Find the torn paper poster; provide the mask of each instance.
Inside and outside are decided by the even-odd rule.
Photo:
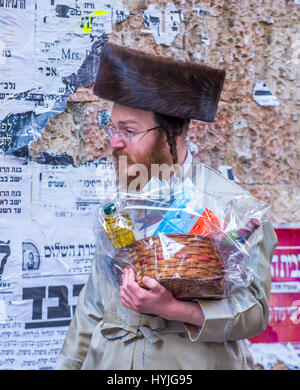
[[[268,370],[275,366],[276,363],[281,362],[287,367],[292,370],[300,370],[300,361],[299,350],[294,347],[291,343],[284,344],[276,343],[266,343],[252,344],[247,341],[247,345],[250,351],[254,361],[254,365],[258,364],[264,367],[264,369]]]
[[[202,54],[200,53],[193,53],[193,59],[196,61],[203,61],[205,63],[206,61],[204,57],[202,60]]]
[[[216,16],[216,14],[214,10],[205,9],[199,6],[195,6],[197,7],[193,7],[193,11],[199,16],[204,16],[208,15],[212,16]]]
[[[201,34],[201,39],[202,43],[206,44],[208,46],[210,45],[210,41],[208,35],[204,34]]]
[[[267,24],[274,24],[274,18],[271,16],[266,16],[268,17],[264,17],[259,21]]]
[[[300,229],[289,227],[285,228],[275,228],[275,232],[278,239],[278,243],[273,253],[270,271],[272,279],[271,288],[271,294],[269,300],[269,318],[267,327],[263,332],[249,339],[253,343],[289,343],[300,343],[300,334],[299,330],[300,318],[300,298],[299,294],[300,280]]]
[[[245,135],[248,127],[249,127],[247,120],[243,119],[240,120],[234,123],[233,127],[235,131],[235,135],[237,136],[241,136],[241,137]]]
[[[98,119],[99,127],[103,128],[108,125],[107,124],[110,116],[107,110],[105,109],[98,111]]]
[[[30,189],[31,177],[30,170],[26,162],[16,158],[10,159],[9,160],[0,157],[0,218],[18,220],[28,218],[30,217],[30,206],[29,208],[31,194]]]
[[[112,164],[105,161],[89,162],[77,167],[70,165],[51,165],[41,164],[12,156],[0,156],[0,344],[0,370],[9,369],[53,369],[58,354],[61,348],[74,312],[78,296],[89,275],[92,260],[96,251],[95,221],[99,204],[107,199],[112,200],[115,186],[113,182],[114,168]]]
[[[240,182],[235,176],[233,173],[232,167],[231,166],[223,165],[219,165],[218,170],[222,175],[228,179],[238,183]]]
[[[162,10],[157,6],[151,3],[148,8],[143,15],[144,23],[148,30],[141,29],[141,32],[146,33],[152,33],[154,37],[157,44],[163,44],[169,47],[173,42],[179,30],[179,25],[183,20],[183,15],[182,11],[177,9],[173,3],[167,3],[166,7]]]
[[[265,82],[261,80],[258,80],[254,88],[253,95],[252,93],[253,98],[258,105],[263,106],[276,106],[280,105],[280,104],[277,98],[275,97],[267,86]]]
[[[0,324],[5,323],[7,320],[6,308],[6,304],[4,300],[0,299]]]
[[[90,215],[103,199],[114,199],[117,195],[115,191],[116,187],[116,176],[112,163],[101,162],[87,162],[78,167],[66,166],[67,167],[46,165],[42,166],[34,165],[33,176],[33,181],[35,185],[32,191],[32,202],[34,206],[32,212],[32,217],[41,223],[43,216],[47,211],[46,215],[63,220],[78,217],[84,217]]]
[[[53,369],[58,354],[60,350],[74,312],[78,296],[89,275],[91,263],[95,252],[95,242],[90,224],[84,223],[70,223],[58,224],[53,223],[47,228],[41,228],[38,224],[27,221],[26,229],[12,221],[5,224],[5,230],[1,219],[0,223],[3,239],[10,251],[1,276],[0,287],[2,312],[0,327],[0,370],[7,369]],[[0,250],[3,256],[3,244],[0,244]]]
[[[10,1],[0,2],[0,28],[7,33],[1,36],[0,45],[3,49],[0,65],[0,72],[2,76],[0,83],[0,151],[10,154],[39,137],[48,118],[62,112],[66,107],[68,95],[73,92],[80,86],[88,86],[94,81],[99,63],[99,55],[105,42],[112,31],[112,24],[120,22],[129,16],[129,12],[121,1],[115,2],[111,0],[96,0],[92,2],[83,2],[75,0],[69,0],[60,5],[53,1],[44,2],[22,0],[14,2]]]
[[[0,119],[0,152],[4,152],[7,154],[13,153],[30,144],[30,142],[35,140],[40,137],[41,134],[46,125],[49,118],[63,111],[67,103],[67,96],[62,96],[56,99],[56,106],[54,110],[50,110],[42,114],[36,115],[32,110],[24,113],[13,114],[11,113],[6,116],[2,121]],[[16,98],[15,103],[18,103],[18,98]],[[20,106],[24,107],[21,103]],[[14,106],[18,108],[18,105]]]

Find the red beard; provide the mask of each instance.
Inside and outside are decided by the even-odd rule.
[[[163,147],[161,138],[157,137],[156,141],[146,155],[135,154],[135,156],[131,156],[121,150],[115,149],[112,154],[116,161],[120,188],[126,192],[139,192],[151,178],[155,174],[154,163],[155,166],[165,164],[169,166],[172,165],[172,158],[170,153]],[[161,173],[157,176],[161,179],[163,178]]]

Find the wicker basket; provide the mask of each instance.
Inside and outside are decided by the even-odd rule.
[[[166,240],[178,246],[166,256],[165,242],[158,236],[152,236],[137,241],[119,251],[119,258],[127,259],[135,266],[137,283],[144,288],[142,280],[145,275],[155,279],[173,293],[176,298],[184,299],[188,299],[200,297],[219,297],[223,296],[224,290],[224,273],[225,275],[224,263],[219,254],[222,253],[222,257],[231,254],[233,247],[230,245],[226,245],[215,239],[199,235],[189,234],[164,234]]]

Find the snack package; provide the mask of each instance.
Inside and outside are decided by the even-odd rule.
[[[215,194],[205,192],[200,194],[189,179],[183,181],[179,179],[172,185],[153,177],[146,187],[140,193],[124,194],[117,199],[101,206],[99,210],[98,229],[103,229],[101,243],[105,257],[107,276],[116,278],[120,284],[120,275],[127,264],[135,268],[137,282],[143,287],[143,276],[150,276],[171,291],[175,298],[186,300],[197,298],[222,298],[230,295],[238,288],[247,287],[252,279],[252,272],[249,266],[249,260],[262,233],[262,223],[269,206],[245,191],[239,194],[226,192]],[[121,237],[116,246],[116,237],[108,227],[108,210],[113,209],[114,219],[110,225]]]

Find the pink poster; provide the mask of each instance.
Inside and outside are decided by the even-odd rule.
[[[269,304],[270,309],[268,326],[264,332],[254,337],[249,339],[251,343],[274,343],[278,342],[283,343],[291,342],[292,343],[300,343],[300,228],[275,228],[278,239],[278,244],[274,252],[271,268],[272,280],[271,294]]]

